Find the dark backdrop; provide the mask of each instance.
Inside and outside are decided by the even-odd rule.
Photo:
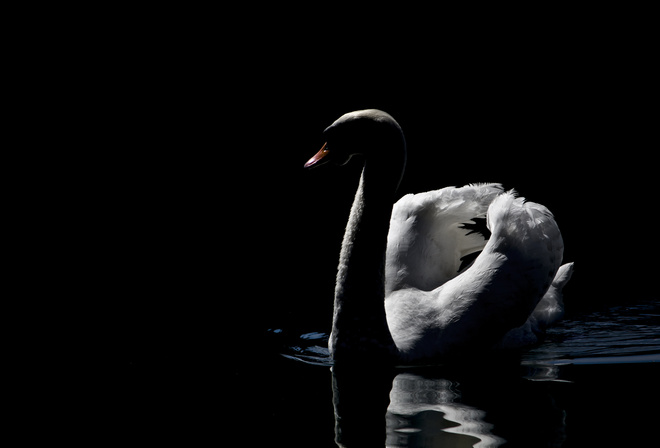
[[[97,214],[90,217],[93,249],[101,261],[100,274],[111,308],[118,311],[122,330],[120,358],[139,361],[154,356],[187,355],[213,348],[222,329],[241,327],[240,342],[224,342],[240,350],[257,339],[247,337],[277,327],[327,331],[330,325],[334,279],[341,239],[361,167],[303,170],[303,163],[323,145],[322,130],[345,112],[363,108],[380,108],[394,115],[406,134],[409,155],[407,169],[398,195],[475,182],[500,182],[528,199],[544,204],[554,213],[565,240],[565,261],[575,261],[575,275],[566,291],[568,311],[628,301],[655,294],[653,249],[656,236],[653,179],[657,141],[652,115],[655,98],[646,59],[637,53],[600,46],[586,53],[582,47],[563,47],[567,52],[522,47],[504,55],[483,49],[468,58],[458,52],[440,64],[417,63],[402,52],[398,65],[376,56],[360,66],[328,54],[299,59],[274,58],[267,48],[253,55],[256,62],[246,67],[236,59],[209,60],[204,52],[167,53],[148,60],[137,58],[101,79],[109,81],[93,101],[102,103],[101,114],[86,130],[95,140],[89,175]],[[81,201],[92,191],[82,190]]]
[[[166,425],[187,416],[193,425],[209,416],[204,409],[238,405],[236,416],[248,415],[256,394],[276,394],[261,381],[280,351],[267,330],[284,329],[291,334],[330,330],[335,272],[342,236],[360,171],[359,165],[304,171],[303,164],[323,145],[322,130],[344,113],[361,108],[381,108],[394,116],[406,134],[409,158],[399,195],[476,182],[500,182],[530,200],[544,204],[554,213],[565,240],[565,261],[575,261],[575,274],[565,292],[569,314],[656,296],[656,194],[654,185],[657,145],[657,74],[653,72],[646,29],[629,24],[624,29],[609,21],[588,29],[550,23],[535,34],[533,19],[525,29],[445,27],[452,17],[427,27],[427,35],[413,36],[390,24],[380,35],[345,32],[311,21],[309,29],[293,31],[273,21],[270,28],[227,27],[231,14],[222,15],[224,21],[209,23],[181,19],[160,21],[150,12],[127,30],[114,21],[102,38],[52,66],[64,68],[64,83],[53,83],[54,99],[43,115],[61,118],[47,138],[57,144],[50,153],[66,168],[49,170],[56,180],[39,192],[53,202],[43,215],[48,243],[56,245],[44,264],[53,271],[47,307],[67,316],[54,325],[69,330],[84,359],[91,353],[112,376],[99,389],[110,390],[115,406],[105,406],[120,423]],[[61,104],[76,110],[64,115]]]

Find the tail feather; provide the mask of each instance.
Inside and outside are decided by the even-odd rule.
[[[563,317],[564,313],[563,295],[562,290],[572,276],[573,270],[573,262],[563,265],[559,268],[550,287],[536,307],[534,311],[523,325],[508,332],[496,347],[509,349],[526,347],[537,343],[544,337],[546,329],[555,323]]]
[[[561,291],[570,279],[572,275],[574,266],[573,262],[562,265],[557,272],[552,283],[552,287],[553,287]]]
[[[536,320],[539,327],[543,331],[550,326],[562,318],[564,314],[564,306],[562,289],[571,278],[573,270],[573,263],[568,263],[561,266],[557,272],[551,285],[546,293],[535,309],[532,315]]]

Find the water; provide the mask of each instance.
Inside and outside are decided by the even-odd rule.
[[[475,361],[468,366],[441,366],[351,371],[332,369],[327,349],[327,335],[320,332],[305,333],[299,336],[287,335],[286,330],[271,330],[270,336],[281,341],[281,358],[278,365],[290,385],[282,392],[283,407],[273,415],[273,431],[290,436],[291,422],[298,422],[300,439],[284,437],[289,446],[337,446],[337,442],[351,446],[424,447],[489,447],[658,446],[660,435],[656,433],[659,397],[657,380],[660,376],[660,300],[615,307],[566,319],[550,330],[545,343],[515,358],[492,358]],[[278,417],[286,417],[287,424],[278,425]]]

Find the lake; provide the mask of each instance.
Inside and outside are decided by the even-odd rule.
[[[264,370],[260,385],[269,399],[267,405],[254,408],[254,435],[287,446],[337,446],[335,439],[349,446],[426,447],[506,447],[649,446],[659,443],[657,431],[660,367],[660,301],[644,301],[637,304],[613,307],[568,318],[550,330],[544,343],[516,358],[475,360],[468,366],[434,366],[372,371],[332,371],[326,347],[327,335],[320,332],[291,335],[284,329],[270,329],[269,334],[279,345],[282,357]]]
[[[95,440],[113,440],[122,446],[166,444],[251,447],[277,446],[296,447],[337,447],[337,440],[346,446],[372,447],[635,447],[658,446],[660,355],[660,300],[626,300],[625,305],[596,307],[570,315],[550,330],[544,343],[518,356],[475,359],[466,364],[362,370],[332,369],[326,346],[326,332],[302,330],[294,324],[258,329],[227,326],[231,331],[228,338],[215,333],[215,316],[202,321],[197,314],[193,324],[175,326],[174,321],[146,328],[150,334],[128,340],[135,355],[117,372],[110,372],[114,380],[94,386],[102,395],[90,395],[102,413],[90,413],[87,418],[94,423]]]

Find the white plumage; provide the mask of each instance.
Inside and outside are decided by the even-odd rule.
[[[547,208],[519,197],[513,191],[505,192],[500,184],[476,184],[459,188],[451,187],[403,197],[392,206],[392,200],[405,166],[405,140],[399,126],[391,116],[379,110],[364,110],[345,114],[326,130],[327,143],[305,166],[315,166],[332,159],[343,165],[357,152],[364,154],[365,164],[343,239],[336,284],[333,324],[329,345],[335,362],[344,359],[358,361],[393,358],[404,363],[475,356],[495,349],[520,348],[537,342],[546,328],[563,315],[562,289],[571,276],[573,263],[562,266],[563,240],[553,216]]]
[[[423,290],[432,290],[457,275],[462,257],[483,249],[487,241],[480,233],[467,231],[462,226],[473,222],[473,218],[485,218],[488,207],[495,197],[503,191],[500,184],[484,184],[459,188],[450,187],[419,194],[409,194],[403,197],[394,205],[390,222],[387,252],[386,291],[391,291],[408,285]]]
[[[479,348],[517,348],[536,343],[546,327],[563,315],[561,289],[572,273],[572,262],[559,271],[563,250],[562,238],[552,214],[542,205],[525,201],[511,192],[504,193],[500,184],[477,184],[460,188],[448,187],[440,190],[405,196],[394,205],[390,225],[386,255],[385,302],[388,324],[394,340],[404,359],[409,360],[455,354],[460,347]],[[465,226],[475,219],[486,219],[491,235],[489,239]],[[462,257],[481,251],[472,265],[459,271]]]

